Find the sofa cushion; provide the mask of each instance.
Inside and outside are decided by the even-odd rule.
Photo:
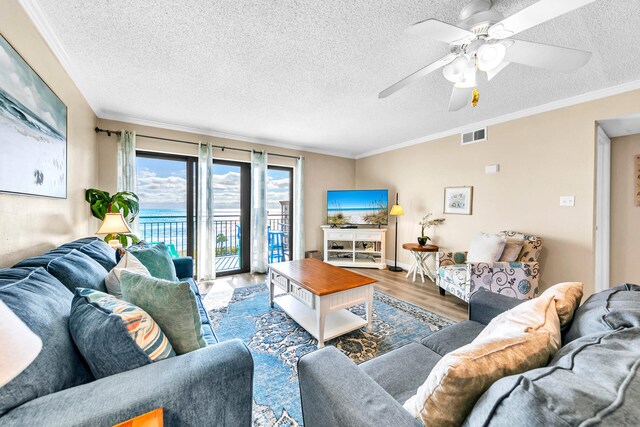
[[[88,288],[106,292],[105,279],[107,272],[100,264],[92,259],[88,256],[74,249],[67,254],[56,258],[49,262],[46,268],[48,272],[58,279],[62,283],[72,292],[78,287]]]
[[[492,263],[498,261],[504,249],[507,240],[506,237],[497,235],[480,232],[476,235],[472,241],[466,258],[467,262],[482,263]]]
[[[32,399],[92,381],[93,377],[76,347],[69,333],[69,316],[73,294],[54,277],[41,268],[19,269],[0,269],[0,298],[42,341],[43,349],[30,366],[15,378],[0,389],[0,415]]]
[[[146,276],[124,270],[121,274],[121,281],[123,296],[125,300],[141,308],[151,315],[161,328],[168,338],[177,354],[183,354],[206,346],[207,344],[203,337],[202,323],[198,309],[197,298],[187,282],[174,282]]]
[[[110,271],[116,265],[115,256],[115,250],[102,240],[96,238],[90,242],[81,246],[77,249],[97,262],[105,268],[105,270]],[[60,246],[64,247],[65,245]]]
[[[563,338],[565,344],[581,337],[594,334],[598,335],[622,327],[633,327],[640,326],[640,286],[632,284],[624,284],[592,295],[576,310],[570,327]]]
[[[561,349],[548,366],[505,378],[495,383],[478,401],[465,423],[466,426],[489,425],[531,425],[533,419],[536,425],[640,425],[640,410],[636,404],[640,399],[640,376],[637,371],[640,361],[640,328],[634,327],[576,339]]]
[[[424,346],[417,343],[412,343],[360,364],[359,367],[397,401],[402,404],[415,393],[417,389],[425,380],[431,370],[442,357]]]
[[[69,325],[71,335],[96,378],[101,378],[143,366],[175,355],[170,343],[156,322],[145,311],[134,305],[106,293],[84,288],[76,288],[71,310]]]
[[[421,340],[421,343],[441,356],[443,356],[459,348],[472,342],[485,327],[483,324],[473,321],[465,321],[447,326],[438,331],[432,333]]]
[[[126,252],[121,258],[118,263],[107,275],[105,279],[105,285],[108,292],[117,298],[122,298],[122,294],[120,280],[121,273],[124,269],[145,275],[150,276],[148,269],[130,252]]]
[[[125,249],[132,254],[146,267],[151,275],[156,278],[177,282],[178,280],[174,264],[167,248],[163,243],[161,243],[148,246],[142,246],[138,245]]]

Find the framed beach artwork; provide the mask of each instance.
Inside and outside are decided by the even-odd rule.
[[[444,214],[455,214],[472,215],[473,187],[469,186],[467,187],[446,187],[444,193]]]
[[[0,188],[0,192],[63,198],[67,198],[67,107],[37,74],[13,48],[4,37],[0,35],[0,113]]]

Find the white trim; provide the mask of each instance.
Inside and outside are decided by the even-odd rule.
[[[194,127],[180,125],[138,118],[136,117],[123,115],[118,113],[102,113],[97,115],[99,119],[111,120],[152,127],[183,132],[210,136],[232,140],[252,143],[294,150],[300,151],[353,159],[355,158],[354,154],[345,152],[338,153],[327,150],[321,150],[282,142],[263,138],[253,137],[223,132],[208,128]]]
[[[88,91],[80,85],[81,80],[73,65],[69,55],[61,42],[53,30],[46,15],[36,0],[19,0],[19,2],[42,36],[42,37],[63,67],[96,115],[101,111],[87,96]]]
[[[611,189],[611,140],[598,124],[596,135],[596,196],[595,235],[595,291],[598,292],[609,288],[610,283],[610,219],[611,201],[610,197]]]
[[[636,80],[619,85],[594,91],[530,108],[472,124],[416,138],[400,143],[369,151],[358,154],[355,158],[359,159],[395,150],[455,135],[461,133],[465,133],[478,128],[490,126],[554,110],[568,107],[607,97],[640,89],[640,80]]]

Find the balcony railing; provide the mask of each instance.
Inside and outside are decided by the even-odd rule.
[[[140,239],[150,242],[160,242],[173,245],[180,256],[187,256],[187,225],[186,216],[139,216]],[[227,216],[214,220],[215,230],[215,251],[216,257],[239,257],[240,241],[240,217],[232,218]],[[283,240],[285,259],[289,259],[288,252],[288,226],[281,216],[277,215],[268,217],[269,231],[283,231],[285,236]],[[224,267],[229,265],[237,267],[238,261],[230,262],[225,262]]]

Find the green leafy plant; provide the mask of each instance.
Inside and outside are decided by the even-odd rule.
[[[106,213],[121,213],[127,219],[129,223],[132,223],[139,212],[139,198],[135,193],[126,191],[118,192],[112,195],[105,191],[91,188],[86,190],[85,199],[90,205],[92,215],[100,220],[104,220]],[[134,244],[140,241],[135,235],[119,235],[115,236],[110,234],[104,237],[105,242],[116,238],[126,247],[129,242],[129,238]]]

